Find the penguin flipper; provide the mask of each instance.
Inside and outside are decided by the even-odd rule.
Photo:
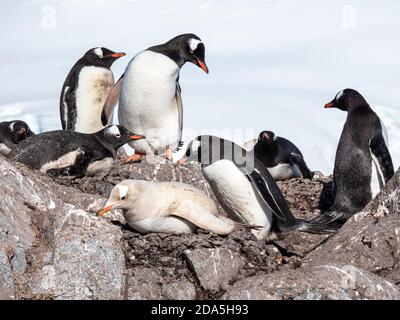
[[[81,150],[79,154],[75,160],[75,163],[71,165],[65,167],[59,168],[55,168],[47,170],[46,174],[47,174],[53,177],[65,176],[82,177],[85,175],[85,172],[90,163],[93,161],[93,153],[84,148],[81,148]]]
[[[113,112],[114,109],[119,100],[122,83],[122,80],[124,76],[124,74],[123,74],[111,90],[110,94],[109,94],[103,107],[101,118],[102,123],[105,127],[108,124],[112,116]]]
[[[262,201],[270,208],[276,220],[278,229],[283,232],[287,230],[295,229],[299,221],[294,217],[289,208],[287,203],[282,194],[279,188],[269,172],[259,160],[255,159],[253,171],[244,167],[240,167],[243,173],[248,177],[255,188],[258,192]]]
[[[303,178],[308,179],[312,179],[312,174],[307,165],[303,157],[299,154],[295,153],[291,153],[291,155],[292,163],[296,164],[298,167],[301,173]]]
[[[193,210],[188,210],[186,207],[185,210],[177,210],[171,213],[171,215],[181,218],[190,222],[200,228],[206,230],[208,230],[216,234],[225,235],[231,233],[235,228],[235,223],[227,219],[223,220],[213,214],[208,212],[201,208],[197,209],[195,204],[190,203],[189,206],[195,209]]]
[[[63,130],[73,130],[76,122],[77,115],[76,106],[75,108],[76,98],[75,93],[76,89],[76,85],[74,81],[70,81],[72,74],[70,73],[64,83],[61,94],[60,99],[60,117]]]
[[[178,113],[179,117],[178,122],[179,120],[179,147],[181,146],[183,129],[183,105],[181,95],[181,88],[179,84],[179,76],[176,82],[176,90],[175,97],[177,105]]]
[[[373,137],[370,142],[370,149],[373,155],[377,158],[384,177],[385,183],[389,181],[394,174],[394,168],[391,156],[385,142],[384,138],[382,134],[378,134]]]

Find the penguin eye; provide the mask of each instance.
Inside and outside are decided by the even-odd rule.
[[[116,134],[115,136],[118,138],[122,137],[121,136],[121,134]]]
[[[122,195],[121,200],[126,200],[126,195],[124,196],[123,197]]]

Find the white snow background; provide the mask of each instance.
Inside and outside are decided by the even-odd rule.
[[[336,148],[347,113],[336,110],[324,110],[323,105],[334,97],[337,92],[347,87],[359,90],[386,124],[390,141],[390,148],[396,168],[400,163],[400,93],[399,86],[400,18],[400,1],[396,0],[271,0],[181,0],[156,1],[134,0],[18,0],[2,0],[0,4],[0,37],[2,45],[0,52],[0,121],[18,119],[26,120],[35,132],[60,129],[59,110],[59,98],[61,87],[70,68],[89,48],[103,46],[129,54],[116,62],[112,67],[116,80],[122,74],[128,62],[136,53],[153,45],[162,43],[181,33],[192,32],[201,37],[206,47],[206,61],[211,72],[207,75],[193,64],[187,64],[182,68],[180,80],[183,92],[184,114],[184,138],[186,143],[201,131],[214,133],[241,143],[258,135],[259,130],[267,129],[291,140],[301,149],[310,167],[328,174],[332,172]]]

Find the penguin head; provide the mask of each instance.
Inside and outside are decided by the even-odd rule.
[[[146,138],[144,136],[136,134],[130,131],[124,127],[119,125],[111,125],[106,127],[100,131],[96,133],[96,136],[104,143],[110,146],[116,150],[120,147],[129,142]]]
[[[177,163],[181,165],[191,161],[198,162],[204,166],[210,165],[217,161],[224,159],[231,160],[235,159],[239,159],[246,155],[246,150],[239,147],[235,148],[234,142],[227,140],[215,136],[207,135],[203,135],[197,137],[190,142],[186,150],[185,155]]]
[[[353,89],[344,89],[336,94],[335,98],[330,102],[326,104],[325,103],[325,108],[336,108],[345,111],[350,111],[358,107],[368,105],[366,101],[360,93]]]
[[[162,46],[167,47],[167,54],[181,67],[185,62],[190,62],[196,65],[201,68],[204,72],[208,73],[209,71],[207,66],[205,62],[205,47],[203,42],[198,36],[194,34],[189,33],[180,35],[170,40]]]
[[[28,125],[23,121],[18,120],[14,120],[14,121],[0,123],[0,125],[4,141],[7,145],[7,141],[12,144],[17,144],[28,137],[34,135],[34,134],[30,129]]]
[[[269,144],[275,142],[277,138],[274,133],[275,132],[269,131],[263,131],[259,134],[258,141],[258,142],[267,143]]]
[[[103,209],[99,213],[99,215],[103,215],[107,212],[113,209],[123,209],[127,210],[132,207],[137,197],[141,194],[141,190],[139,181],[131,180],[124,180],[118,184],[113,188],[111,192],[108,200]]]
[[[122,52],[115,52],[103,47],[96,47],[98,48],[93,48],[87,51],[83,57],[82,59],[89,65],[97,66],[101,67],[110,68],[113,63],[118,59],[121,57],[125,56],[126,54]]]

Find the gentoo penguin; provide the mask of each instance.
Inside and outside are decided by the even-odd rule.
[[[130,141],[145,138],[117,125],[113,125],[105,128],[94,134],[87,134],[64,130],[50,131],[33,136],[28,139],[24,140],[15,147],[10,154],[9,158],[22,163],[34,169],[39,170],[52,176],[73,176],[80,177],[84,175],[93,175],[110,169],[116,156],[118,148]]]
[[[10,121],[0,122],[0,154],[6,155],[9,154],[14,147],[23,140],[30,136],[35,135],[30,129],[28,125],[23,121],[17,120],[13,120],[15,121]]]
[[[114,84],[114,77],[110,67],[117,59],[125,55],[125,53],[117,53],[103,47],[99,47],[88,50],[83,57],[78,60],[69,73],[62,88],[60,99],[60,116],[63,130],[71,130],[86,133],[94,133],[104,128],[108,123],[102,124],[101,117],[103,106]]]
[[[179,74],[182,66],[187,62],[193,63],[208,73],[208,68],[205,62],[205,46],[199,37],[193,34],[182,34],[163,44],[154,46],[137,54],[130,62],[124,74],[114,87],[104,107],[103,114],[105,122],[111,115],[119,96],[119,107],[118,111],[119,123],[129,129],[145,135],[146,139],[141,141],[131,142],[130,144],[135,150],[135,154],[127,160],[138,160],[145,154],[164,154],[167,159],[171,159],[173,153],[181,144],[183,121],[183,114],[181,94],[181,89],[179,83]]]
[[[360,211],[375,197],[394,174],[394,169],[392,161],[383,133],[383,124],[379,118],[360,93],[352,89],[346,89],[339,92],[332,101],[326,104],[324,108],[335,108],[348,112],[336,153],[333,181],[333,194],[334,204],[330,210],[315,220],[326,222],[333,221],[341,223],[354,214]]]
[[[209,183],[219,203],[233,220],[252,225],[262,226],[263,230],[253,230],[254,235],[259,239],[265,239],[271,231],[282,234],[295,230],[313,233],[331,232],[323,224],[311,223],[297,219],[293,216],[285,200],[276,183],[264,165],[250,152],[246,151],[231,141],[208,135],[199,136],[189,143],[184,157],[177,162],[182,165],[188,161],[196,161],[201,163],[203,175]]]
[[[272,131],[262,131],[259,135],[258,140],[254,147],[254,154],[267,168],[275,180],[285,180],[293,178],[303,178],[310,179],[312,178],[312,174],[307,165],[300,150],[290,141],[284,138],[276,136]]]
[[[178,234],[187,233],[191,233],[200,228],[213,232],[220,235],[225,235],[244,226],[225,217],[219,216],[217,207],[213,200],[208,197],[205,193],[187,184],[176,182],[154,182],[142,180],[125,180],[114,187],[104,208],[98,214],[103,215],[112,209],[122,209],[126,220],[129,226],[142,233],[156,232]],[[154,196],[158,198],[154,202]]]

